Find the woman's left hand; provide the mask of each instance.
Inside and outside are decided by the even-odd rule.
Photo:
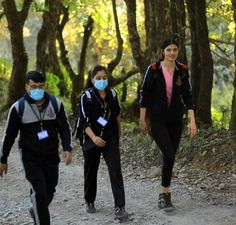
[[[63,155],[64,159],[65,165],[67,165],[71,164],[72,160],[72,156],[71,152],[67,151],[65,151]]]
[[[191,120],[188,125],[188,133],[190,136],[190,138],[193,138],[197,133],[197,129],[195,121],[191,122]]]

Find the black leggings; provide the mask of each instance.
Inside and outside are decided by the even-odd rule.
[[[165,123],[157,121],[151,121],[150,123],[152,136],[162,153],[163,157],[162,179],[162,186],[165,187],[169,187],[171,182],[173,166],[174,166],[175,158],[176,153],[180,142],[181,136],[183,129],[183,123],[182,121],[174,123]]]

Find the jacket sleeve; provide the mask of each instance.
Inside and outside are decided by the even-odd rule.
[[[149,102],[150,100],[153,87],[154,81],[153,71],[150,64],[150,66],[147,69],[146,73],[145,74],[143,82],[140,93],[140,106],[146,108],[149,106]]]
[[[89,114],[90,116],[89,112],[88,101],[87,97],[85,93],[83,93],[80,98],[79,110],[80,120],[80,125],[83,130],[87,129],[86,128],[91,126],[90,121]]]
[[[183,69],[182,74],[183,72],[182,77],[182,96],[184,104],[187,110],[190,109],[194,109],[194,106],[192,98],[192,86],[191,86],[189,74],[187,69]]]
[[[16,109],[16,104],[18,103],[16,103],[11,106],[11,107],[8,114],[7,123],[6,125],[4,137],[2,142],[2,146],[0,151],[0,155],[1,163],[7,163],[7,159],[10,153],[11,149],[18,134],[18,130],[19,132],[21,122]]]
[[[63,106],[62,101],[61,103],[57,117],[58,125],[58,131],[60,135],[61,143],[62,141],[62,146],[64,151],[69,151],[69,153],[72,149],[71,142],[72,138],[71,131],[71,127],[69,123],[68,118]]]

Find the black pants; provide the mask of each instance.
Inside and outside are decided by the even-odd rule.
[[[103,157],[107,165],[109,173],[114,201],[115,206],[125,206],[125,198],[123,180],[121,169],[120,157],[119,144],[115,138],[110,138],[106,143],[105,147],[101,148],[92,149],[88,151],[84,151],[84,187],[85,201],[89,203],[94,202],[96,198],[97,188],[97,176],[100,160],[101,153]]]
[[[50,221],[49,206],[53,198],[56,186],[58,182],[58,165],[60,160],[58,155],[52,157],[38,158],[28,158],[23,156],[23,163],[25,170],[27,180],[30,182],[31,186],[30,195],[34,213],[37,225],[50,225]]]
[[[162,179],[162,186],[165,187],[169,187],[171,182],[173,168],[175,160],[175,156],[180,142],[181,136],[183,129],[183,122],[181,121],[169,123],[168,122],[164,123],[163,123],[159,121],[150,121],[151,129],[152,136],[162,153],[163,157]]]

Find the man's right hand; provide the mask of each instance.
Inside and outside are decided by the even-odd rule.
[[[7,162],[6,164],[0,163],[0,176],[2,177],[5,171],[5,176],[7,174],[8,166]]]

